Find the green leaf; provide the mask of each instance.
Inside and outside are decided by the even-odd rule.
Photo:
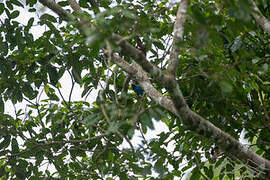
[[[12,99],[13,103],[20,102],[22,102],[23,98],[22,92],[19,87],[16,87],[16,89],[14,89],[12,95]]]
[[[7,1],[6,4],[9,10],[13,10],[13,6],[11,2],[9,1]],[[8,13],[9,11],[8,12],[6,8],[6,12],[8,16],[8,18],[10,14]]]
[[[270,85],[270,81],[264,81],[263,84],[266,85]]]
[[[115,132],[119,129],[120,125],[120,123],[118,122],[114,122],[110,123],[110,125],[107,131],[110,132]]]
[[[208,178],[212,179],[214,175],[213,170],[213,166],[211,166],[213,165],[209,166],[209,168],[208,168],[204,166],[204,171],[207,177],[210,177]]]
[[[86,0],[79,0],[79,5],[83,8],[89,8],[88,1]]]
[[[25,83],[22,89],[23,94],[31,100],[34,99],[37,95],[38,94],[36,90],[35,92],[29,83]]]
[[[58,95],[57,97],[55,94],[55,90],[54,89],[49,87],[49,85],[45,85],[45,92],[48,97],[52,100],[59,101]]]
[[[47,22],[45,21],[49,21],[55,23],[57,22],[57,20],[54,16],[47,14],[43,14],[40,18],[41,20]]]
[[[2,3],[0,3],[0,15],[4,12],[5,8],[4,4]]]
[[[93,86],[88,86],[86,87],[85,87],[81,95],[81,97],[83,97],[90,91],[91,92],[93,88]]]
[[[88,127],[90,127],[94,126],[95,123],[99,120],[100,120],[100,116],[99,118],[98,114],[91,114],[85,118],[84,121]]]
[[[166,169],[164,165],[164,161],[162,159],[158,159],[155,164],[154,167],[155,171],[157,172],[162,176],[166,171]]]
[[[164,143],[164,140],[165,142],[170,135],[170,133],[165,133],[163,132],[159,134],[160,139],[159,137],[159,143],[162,144]]]
[[[0,45],[0,51],[3,56],[6,56],[8,53],[8,46],[7,42],[1,42]]]
[[[81,84],[82,83],[81,74],[80,70],[73,67],[72,70],[72,74],[75,81],[76,82],[79,84]]]
[[[66,70],[66,68],[65,67],[61,67],[58,72],[58,79],[62,79],[61,78],[64,74]]]
[[[143,123],[142,125],[142,130],[144,134],[147,133],[147,128]]]
[[[157,121],[161,119],[161,117],[158,111],[156,111],[156,108],[150,108],[149,111],[149,116],[154,118],[156,121],[157,119]]]
[[[20,13],[18,10],[16,10],[12,12],[9,17],[10,19],[14,19],[18,17]]]
[[[153,111],[157,113],[157,116],[160,118],[155,120],[158,120],[163,118],[167,118],[167,117],[164,111],[163,111],[158,107],[154,108],[153,107]]]
[[[141,123],[146,126],[152,130],[154,130],[155,129],[152,121],[151,117],[148,117],[150,116],[146,113],[145,113],[139,118],[141,119]]]
[[[28,6],[33,7],[37,2],[37,0],[26,0],[26,5],[30,5]]]
[[[231,163],[227,163],[226,165],[226,169],[228,172],[232,172],[234,169],[233,165]]]
[[[32,18],[29,19],[26,27],[25,30],[28,32],[31,27],[32,27],[34,20],[33,16]]]
[[[19,150],[19,146],[17,141],[14,137],[12,140],[11,148],[12,146],[12,153],[17,153],[21,150]]]
[[[25,171],[25,167],[16,167],[15,170],[15,174],[18,179],[25,179],[25,175],[26,175]]]
[[[56,4],[58,4],[63,7],[69,6],[69,3],[66,1],[61,1]]]
[[[165,48],[163,44],[159,41],[153,41],[153,44],[157,47],[162,50],[165,50]]]
[[[1,143],[0,141],[0,149],[4,149],[8,147],[10,143],[11,136],[10,135],[6,135],[5,134],[4,139]]]
[[[34,8],[29,8],[29,10],[27,11],[32,12],[36,12],[36,9]]]
[[[233,91],[233,87],[232,86],[229,82],[225,81],[220,81],[219,84],[220,87],[224,93],[231,93]]]
[[[1,96],[0,99],[0,114],[4,113],[5,107],[5,106],[4,102]]]
[[[36,161],[35,162],[36,166],[39,166],[41,164],[44,159],[44,154],[42,153],[37,153],[36,157]]]
[[[25,6],[20,2],[17,0],[10,0],[10,2],[18,6],[23,7]]]
[[[50,82],[55,86],[57,84],[58,80],[58,74],[56,68],[53,66],[49,65],[48,67],[48,71]]]
[[[201,175],[197,168],[195,167],[191,172],[192,176],[191,174],[190,180],[199,180],[201,176]]]

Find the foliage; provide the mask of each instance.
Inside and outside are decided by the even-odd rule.
[[[138,39],[143,44],[149,61],[166,71],[172,38],[173,24],[177,10],[177,4],[166,1],[140,0],[136,1],[108,0],[101,1],[79,0],[79,4],[87,13],[82,14],[72,13],[76,17],[86,18],[94,27],[82,29],[87,35],[83,35],[75,22],[66,22],[50,13],[39,11],[42,15],[38,18],[30,18],[27,24],[23,24],[15,18],[22,16],[22,8],[27,8],[30,13],[38,12],[37,0],[26,0],[26,4],[16,0],[0,2],[0,15],[5,15],[0,28],[0,113],[0,175],[2,179],[38,179],[43,178],[82,179],[170,179],[183,177],[187,169],[191,171],[190,179],[199,179],[205,177],[212,179],[233,179],[237,177],[251,177],[255,176],[249,168],[235,159],[230,159],[224,151],[213,162],[213,142],[186,129],[178,118],[147,96],[139,97],[132,91],[123,91],[128,74],[113,64],[108,56],[101,51],[105,45],[132,63],[131,58],[124,55],[116,44],[109,44],[109,37],[114,33],[127,37],[127,41],[140,49]],[[245,0],[231,1],[216,0],[212,1],[198,1],[192,0],[189,7],[187,21],[185,25],[184,40],[178,44],[181,56],[176,78],[190,108],[230,135],[238,139],[243,130],[245,137],[251,144],[252,150],[266,159],[270,159],[270,120],[269,116],[270,102],[270,75],[269,60],[270,44],[269,37],[251,17],[252,8]],[[81,98],[93,97],[97,99],[92,102],[72,99],[72,89],[68,98],[62,96],[62,86],[59,80],[67,73],[73,79],[69,82],[73,88],[78,83],[83,90]],[[153,120],[164,122],[169,129],[150,140],[144,139],[144,134],[154,129]],[[14,105],[22,102],[26,103],[27,111],[17,108],[14,116],[8,113],[6,104],[10,99]],[[270,19],[270,3],[265,0],[259,0],[257,5],[266,18]],[[130,142],[136,130],[141,130],[142,141],[135,144]],[[36,26],[46,27],[41,37],[35,37],[32,30]],[[155,88],[164,95],[168,94],[159,82],[152,81]],[[95,97],[93,92],[102,89],[103,98]],[[57,1],[60,6],[66,8],[70,5],[65,1]],[[131,90],[131,81],[127,87]],[[124,148],[122,143],[130,145]]]

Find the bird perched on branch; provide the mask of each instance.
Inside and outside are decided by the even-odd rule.
[[[143,96],[144,92],[143,88],[139,85],[136,85],[132,83],[132,88],[135,93],[139,96]]]

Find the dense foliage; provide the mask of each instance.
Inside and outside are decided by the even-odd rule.
[[[75,12],[68,2],[63,0],[56,1],[62,8],[71,13],[73,18],[81,19],[82,24],[41,8],[37,0],[8,0],[0,3],[1,26],[0,31],[0,171],[1,179],[39,179],[43,178],[78,179],[181,179],[189,169],[191,179],[233,179],[237,177],[256,178],[262,173],[230,155],[230,151],[220,150],[213,140],[198,134],[184,125],[180,118],[148,96],[148,91],[139,96],[132,91],[131,83],[138,84],[137,79],[113,61],[111,53],[115,53],[132,65],[134,61],[119,45],[120,41],[112,41],[111,35],[117,34],[139,50],[146,54],[147,60],[166,73],[173,36],[173,29],[179,3],[153,0],[104,0],[100,1],[90,0],[77,0],[83,12]],[[238,140],[242,132],[249,144],[243,147],[249,149],[266,159],[270,160],[270,67],[270,37],[252,16],[253,10],[252,5],[245,0],[226,1],[190,0],[184,30],[184,37],[177,45],[180,53],[176,76],[177,82],[190,109],[209,121],[214,125]],[[163,132],[149,140],[143,136],[154,129],[153,120],[165,123],[169,130]],[[270,20],[270,3],[266,0],[258,0],[256,3],[263,15]],[[153,87],[169,99],[170,95],[161,82],[148,75]],[[26,10],[33,14],[26,25],[17,20]],[[80,100],[72,98],[74,93],[73,88],[77,84],[83,89]],[[24,107],[15,106],[15,115],[11,115],[6,103],[11,101],[13,105],[23,103]],[[137,130],[141,133],[141,142],[130,141]],[[40,37],[35,36],[36,25],[45,30]],[[71,90],[62,88],[60,80],[71,85]],[[72,80],[63,79],[63,75],[69,75]],[[63,91],[70,92],[67,97],[63,96]]]

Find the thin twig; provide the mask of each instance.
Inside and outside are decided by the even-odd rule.
[[[73,77],[70,71],[68,70],[67,70],[71,78],[72,85],[71,88],[69,95],[69,109],[70,107],[71,99],[73,91],[75,84],[74,79],[73,81]]]
[[[35,103],[32,102],[26,98],[23,99],[28,102],[32,105],[36,107],[39,118],[39,121],[43,129],[44,127],[45,129],[45,124],[43,123],[40,111],[39,106],[39,104],[37,102]]]
[[[265,105],[263,95],[261,90],[259,90],[259,94],[262,106],[263,106],[265,117],[268,121],[270,124],[270,118]]]
[[[60,88],[56,87],[62,99],[66,106],[70,109],[70,106],[67,102],[63,96],[62,92],[61,92]]]
[[[181,0],[180,4],[179,2],[178,12],[177,10],[176,20],[174,26],[174,35],[172,45],[172,49],[171,49],[169,61],[168,66],[168,70],[171,74],[175,76],[177,72],[178,67],[179,57],[180,51],[179,50],[178,43],[183,39],[184,29],[184,24],[186,19],[188,6],[189,4],[189,0]]]

